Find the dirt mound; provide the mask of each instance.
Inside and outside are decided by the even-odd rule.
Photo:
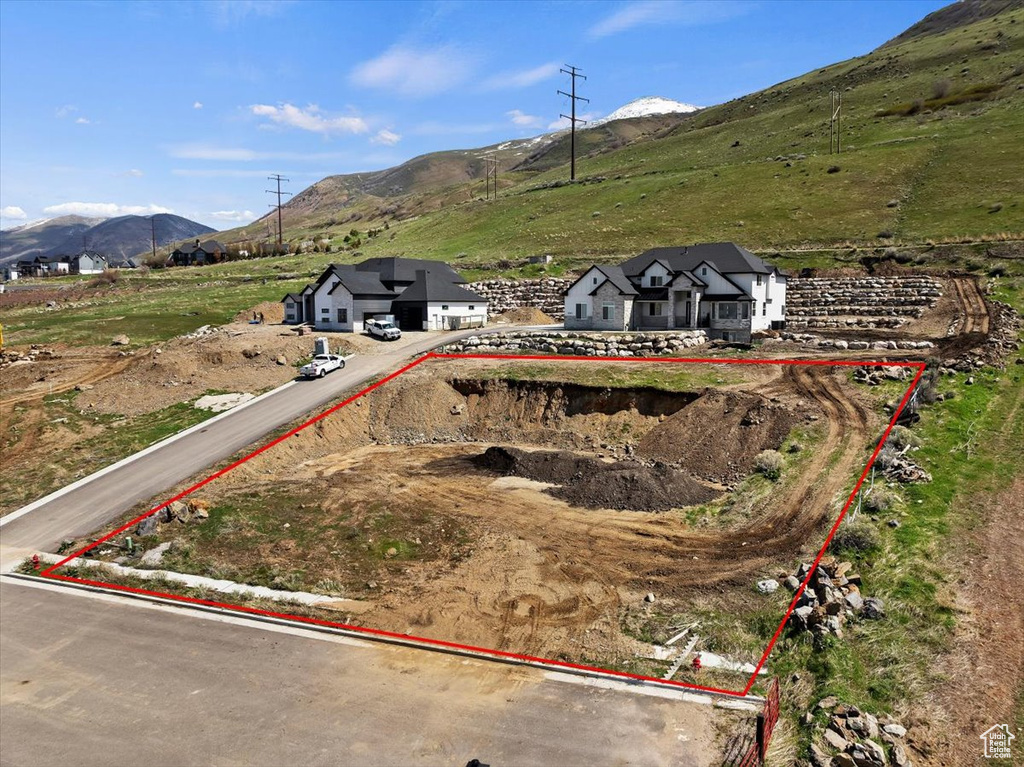
[[[559,324],[556,320],[539,309],[532,307],[519,307],[507,311],[495,317],[494,322],[522,325],[550,325]]]
[[[239,313],[234,317],[234,321],[239,322],[247,322],[253,319],[253,316],[263,312],[265,323],[279,324],[283,322],[284,317],[283,306],[282,302],[275,302],[265,301]]]
[[[659,464],[648,466],[627,461],[612,463],[563,451],[528,452],[515,448],[494,446],[472,460],[477,466],[504,475],[510,475],[560,485],[549,490],[550,494],[577,506],[623,510],[662,511],[705,503],[719,494],[702,485],[681,471]]]
[[[757,454],[766,449],[778,449],[798,419],[791,411],[756,394],[741,392],[706,389],[700,397],[661,423],[645,435],[637,445],[636,454],[675,464],[693,476],[712,481],[727,483],[736,481],[750,473]]]

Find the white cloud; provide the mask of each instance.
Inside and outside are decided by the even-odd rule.
[[[484,89],[491,90],[528,87],[558,74],[561,65],[554,62],[550,62],[531,69],[499,73],[485,80],[483,84]]]
[[[73,105],[68,104],[57,108],[55,111],[55,116],[60,119],[66,118],[73,112],[77,111],[77,107]]]
[[[208,214],[209,218],[225,221],[236,222],[250,222],[256,219],[256,215],[252,211],[246,210],[243,211],[230,210],[226,211],[216,211]]]
[[[509,111],[506,114],[516,126],[526,128],[538,127],[544,123],[542,117],[527,114],[517,109]]]
[[[204,107],[203,103],[197,100],[193,104],[193,109],[201,109]]]
[[[0,218],[18,220],[23,220],[27,219],[27,214],[23,209],[17,206],[4,206],[0,211]]]
[[[77,124],[84,125],[88,125],[91,121],[88,119],[84,117],[80,117],[75,120],[76,125]]]
[[[121,175],[132,177],[140,178],[144,176],[144,172],[138,169],[133,168],[127,171]]]
[[[358,65],[350,75],[350,81],[359,86],[391,90],[405,96],[416,97],[430,96],[449,90],[465,81],[469,75],[475,62],[475,58],[453,46],[444,46],[434,49],[416,49],[396,44],[378,57]]]
[[[120,205],[113,203],[100,203],[70,202],[45,207],[42,212],[56,216],[65,215],[76,215],[88,217],[100,217],[107,218],[128,215],[151,215],[161,213],[173,213],[173,210],[160,206],[152,204],[144,206],[134,205]]]
[[[754,4],[740,0],[725,3],[720,0],[689,0],[685,2],[678,0],[641,0],[623,5],[616,11],[589,28],[588,33],[591,38],[598,39],[623,32],[635,27],[656,24],[678,24],[690,26],[720,22],[746,13]]]
[[[398,143],[402,139],[401,135],[388,129],[380,129],[375,136],[370,139],[371,143],[392,146]]]
[[[277,124],[326,135],[334,133],[365,133],[370,129],[363,118],[353,116],[325,117],[317,105],[312,104],[303,109],[286,102],[276,107],[262,104],[251,105],[250,110],[254,115],[267,118]]]

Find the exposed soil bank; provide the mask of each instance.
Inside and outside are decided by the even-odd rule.
[[[694,480],[686,474],[661,463],[649,466],[628,461],[609,462],[562,451],[527,452],[516,448],[494,446],[472,460],[476,466],[504,475],[511,475],[560,485],[548,491],[553,496],[582,507],[645,511],[664,511],[708,502],[720,494]]]

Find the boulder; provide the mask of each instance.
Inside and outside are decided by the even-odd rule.
[[[897,723],[890,723],[884,725],[881,729],[885,732],[896,737],[901,738],[905,737],[907,731],[905,727]]]
[[[846,751],[849,744],[846,738],[835,729],[831,727],[824,731],[824,739],[827,744],[838,751]]]
[[[864,602],[862,613],[865,618],[875,620],[882,619],[885,615],[883,602],[880,598],[874,597],[868,597]]]
[[[157,532],[159,521],[156,514],[153,514],[140,521],[136,528],[136,534],[139,536],[147,536],[155,534]]]
[[[112,339],[111,344],[113,346],[121,346],[130,344],[130,339],[127,335],[123,334],[119,334]]]
[[[775,579],[767,579],[758,581],[756,586],[758,591],[763,594],[769,594],[773,593],[778,589],[780,584]]]

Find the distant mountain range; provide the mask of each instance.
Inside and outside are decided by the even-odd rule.
[[[106,256],[108,261],[115,262],[151,251],[153,232],[159,247],[181,240],[206,235],[216,230],[194,221],[171,214],[158,214],[151,216],[130,215],[107,219],[89,218],[71,215],[31,223],[0,231],[0,265],[6,265],[22,259],[44,256],[74,255],[86,248]]]
[[[592,121],[590,125],[595,126],[621,119],[629,119],[654,115],[677,114],[686,114],[698,111],[701,107],[695,105],[655,96],[650,96],[637,99],[617,109],[605,117]]]

